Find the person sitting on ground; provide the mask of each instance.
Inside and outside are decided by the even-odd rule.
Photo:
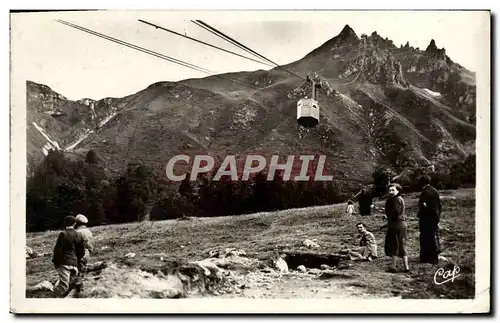
[[[348,253],[351,260],[365,260],[372,261],[373,259],[378,257],[377,246],[376,240],[373,234],[367,230],[365,224],[360,222],[356,224],[357,230],[361,234],[360,245],[358,249],[354,251],[350,250],[345,250],[341,253]]]
[[[82,235],[73,228],[76,222],[75,217],[71,216],[67,216],[64,221],[65,230],[60,233],[56,242],[54,249],[53,257],[52,261],[59,276],[59,280],[55,287],[54,292],[56,297],[65,297],[69,289],[72,278],[76,278],[78,274],[78,265],[80,260],[85,254],[84,240]]]
[[[81,275],[86,271],[86,267],[88,263],[90,255],[93,249],[92,242],[93,235],[91,231],[86,227],[88,220],[83,214],[77,214],[76,219],[75,229],[83,236],[84,242],[85,252],[84,257],[80,260],[78,268]]]
[[[353,201],[349,200],[348,203],[347,207],[346,212],[350,217],[352,217],[354,213],[354,206]]]

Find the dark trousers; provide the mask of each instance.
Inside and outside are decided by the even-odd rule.
[[[432,225],[420,224],[420,262],[425,263],[438,264],[438,256],[441,251],[441,248],[439,238],[438,229],[436,225]]]

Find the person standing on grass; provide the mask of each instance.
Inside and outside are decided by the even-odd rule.
[[[53,257],[52,261],[59,275],[59,280],[54,290],[56,297],[64,297],[69,290],[71,279],[76,277],[78,274],[78,265],[80,260],[85,254],[84,240],[82,235],[74,229],[76,221],[74,216],[67,216],[64,220],[65,230],[60,233],[56,242],[54,249]]]
[[[78,214],[76,217],[76,223],[75,228],[83,237],[84,241],[85,253],[83,258],[79,262],[78,268],[81,275],[86,271],[86,266],[89,260],[90,255],[93,249],[92,242],[93,237],[92,233],[86,226],[88,220],[83,214]]]
[[[405,216],[405,206],[403,198],[401,197],[402,187],[396,183],[389,184],[389,196],[386,202],[385,209],[385,213],[387,217],[387,231],[385,239],[385,255],[392,257],[392,266],[387,270],[390,272],[397,272],[397,258],[399,257],[403,259],[404,268],[404,272],[409,272],[408,258],[406,249],[407,227]]]
[[[359,205],[359,211],[361,216],[367,216],[371,215],[372,201],[373,203],[371,193],[366,190],[367,189],[362,189],[358,199]]]
[[[431,185],[431,179],[428,175],[424,175],[419,180],[418,184],[422,191],[419,201],[419,210],[417,216],[419,220],[420,240],[420,262],[425,263],[438,264],[438,256],[441,251],[439,240],[438,229],[442,207],[440,197],[438,191]]]

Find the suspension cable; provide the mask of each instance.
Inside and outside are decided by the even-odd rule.
[[[228,77],[222,76],[217,73],[196,65],[176,59],[172,57],[138,46],[103,34],[84,27],[79,26],[62,20],[56,20],[57,22],[82,31],[110,41],[136,50],[168,61],[177,64],[218,78],[227,80],[247,86],[247,87],[256,88],[253,84],[248,83],[238,80],[232,79]]]
[[[223,39],[244,50],[250,53],[255,56],[265,60],[270,63],[274,65],[278,68],[286,72],[303,80],[307,79],[293,72],[288,70],[276,63],[267,58],[237,41],[220,31],[204,22],[200,20],[192,21],[192,22],[199,26]]]
[[[158,25],[139,19],[138,21],[156,28],[182,37],[207,46],[238,56],[264,65],[272,67],[272,65],[268,63],[257,60],[250,57],[239,54],[225,49],[211,44],[197,39],[192,37],[190,37]]]

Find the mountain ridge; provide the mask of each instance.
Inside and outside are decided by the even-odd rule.
[[[67,100],[56,93],[52,95],[39,95],[42,91],[27,83],[28,123],[28,152],[35,166],[40,159],[41,144],[45,142],[30,123],[44,121],[48,133],[67,147],[87,135],[71,152],[79,154],[91,149],[96,151],[112,169],[119,169],[126,161],[150,159],[160,170],[173,155],[181,153],[244,154],[251,151],[265,154],[297,154],[307,151],[328,155],[329,159],[327,170],[339,178],[367,178],[378,164],[398,169],[434,164],[443,167],[451,160],[463,158],[475,141],[475,85],[474,74],[452,61],[433,39],[425,51],[418,50],[407,44],[398,48],[387,38],[383,38],[375,32],[359,37],[347,24],[339,34],[324,43],[301,59],[282,66],[287,70],[316,79],[322,88],[317,92],[320,105],[320,123],[315,129],[300,129],[295,120],[297,99],[311,92],[311,85],[278,68],[248,72],[236,72],[174,82],[159,81],[134,94],[121,98]],[[228,77],[252,84],[260,90],[245,87],[220,77]],[[50,109],[67,115],[55,116],[47,114]]]

